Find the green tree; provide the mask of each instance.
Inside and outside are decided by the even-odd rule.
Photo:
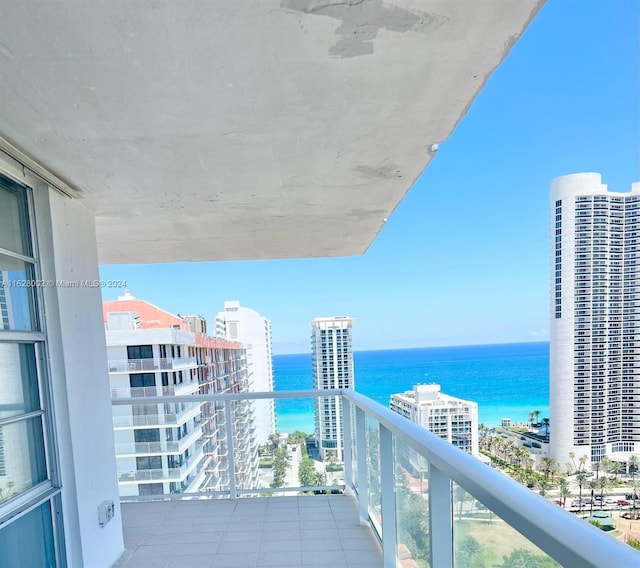
[[[592,479],[588,481],[587,486],[590,492],[590,514],[594,513],[593,512],[593,508],[595,493],[599,488],[599,483],[598,479]]]
[[[587,480],[587,476],[586,473],[581,471],[576,476],[576,481],[578,485],[579,489],[579,511],[582,511],[582,494],[583,488],[586,484]]]
[[[298,474],[298,478],[301,486],[306,487],[312,486],[316,484],[316,473],[315,468],[313,462],[310,458],[306,457],[301,460],[299,465]]]
[[[586,461],[587,463],[588,457],[585,455],[584,455],[579,458],[579,470],[580,472],[585,471]]]
[[[557,462],[552,458],[546,457],[541,459],[540,468],[544,475],[546,480],[549,480],[549,477],[557,472]]]
[[[275,478],[280,478],[284,479],[285,474],[289,464],[287,456],[287,450],[284,448],[278,448],[275,453],[273,461],[272,470]]]
[[[610,468],[610,472],[614,475],[614,479],[617,479],[620,474],[626,471],[625,463],[617,461],[612,461],[611,467]]]
[[[561,479],[558,484],[559,494],[560,499],[562,503],[563,508],[566,508],[566,499],[572,495],[570,490],[568,481],[565,479]]]
[[[545,497],[547,493],[548,490],[552,487],[551,483],[547,480],[543,479],[538,482],[538,487],[540,496]]]
[[[481,554],[481,547],[478,541],[472,535],[465,535],[464,537],[455,540],[455,565],[472,566],[479,562]]]
[[[268,443],[267,443],[270,447],[271,451],[275,451],[279,446],[280,439],[278,433],[273,433],[275,434],[270,434],[268,437]]]
[[[608,478],[604,477],[602,477],[597,480],[598,484],[598,488],[600,492],[600,501],[602,507],[604,496],[611,484]]]
[[[635,477],[637,472],[640,467],[640,458],[637,454],[632,454],[629,458],[627,463],[628,471],[632,478],[633,498],[633,502],[632,507],[634,511],[634,517],[635,515],[636,503],[636,499],[637,489]]]
[[[309,436],[304,432],[300,431],[296,431],[291,434],[287,437],[287,442],[291,444],[306,444],[306,441]]]
[[[406,545],[415,560],[426,563],[430,562],[429,519],[428,502],[420,496],[410,492],[398,486],[397,491],[398,515],[398,542]]]
[[[531,552],[525,549],[516,549],[508,556],[503,556],[503,562],[500,566],[500,568],[542,568],[536,556]]]

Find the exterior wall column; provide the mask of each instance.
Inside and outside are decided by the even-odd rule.
[[[118,492],[105,336],[102,313],[101,287],[97,286],[68,287],[56,286],[43,289],[50,361],[49,366],[62,494],[67,561],[71,568],[90,566],[94,568],[110,567],[124,550]],[[36,221],[40,246],[42,279],[56,281],[99,281],[94,215],[80,203],[44,186],[34,189]],[[115,517],[103,527],[99,526],[97,508],[104,501],[114,501]]]

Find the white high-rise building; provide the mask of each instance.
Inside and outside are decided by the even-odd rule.
[[[272,345],[271,322],[254,310],[246,307],[242,307],[238,301],[225,301],[224,310],[216,315],[215,332],[218,337],[243,343],[246,349],[249,371],[249,390],[253,392],[273,392],[274,386],[272,355]],[[271,399],[254,401],[254,420],[256,431],[256,440],[259,445],[267,443],[269,435],[276,433],[275,401]]]
[[[640,453],[640,183],[633,184],[632,191],[624,193],[610,192],[597,173],[582,173],[555,178],[551,184],[551,282],[550,405],[551,431],[550,449],[552,457],[562,464],[586,455],[590,462],[598,462],[605,456],[625,462],[631,453]]]
[[[311,343],[313,362],[314,388],[319,389],[355,388],[352,341],[352,326],[355,320],[346,316],[335,317],[315,318],[311,324]],[[317,399],[316,414],[316,440],[323,460],[332,452],[340,461],[343,457],[343,447],[341,423],[341,407],[334,397],[321,397]]]
[[[478,407],[477,403],[442,394],[440,384],[419,384],[414,386],[412,391],[391,395],[390,408],[394,411],[426,429],[462,450],[475,456],[479,456],[478,437]]]
[[[147,302],[133,297],[128,291],[117,300],[102,302],[112,399],[135,397],[142,403],[133,405],[114,405],[112,410],[119,492],[121,497],[227,490],[230,483],[224,409],[222,405],[206,402],[184,403],[144,403],[145,397],[244,392],[248,391],[248,375],[246,353],[240,343],[207,336],[205,320],[199,316],[177,316]],[[236,486],[242,490],[258,487],[258,450],[254,433],[252,405],[245,401],[234,401],[231,405],[231,417],[236,435],[234,456]]]

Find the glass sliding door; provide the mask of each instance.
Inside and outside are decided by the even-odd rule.
[[[61,517],[55,471],[56,461],[49,451],[54,445],[51,438],[49,403],[46,396],[46,335],[42,328],[39,268],[32,228],[30,189],[0,175],[0,566],[8,568],[30,566],[48,568],[64,565],[64,556],[60,539],[56,537]]]

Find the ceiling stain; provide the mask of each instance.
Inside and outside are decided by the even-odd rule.
[[[423,33],[437,27],[448,20],[444,16],[417,11],[411,11],[391,5],[381,0],[281,0],[281,7],[306,14],[333,18],[339,20],[342,24],[336,29],[337,43],[329,49],[329,54],[335,57],[346,58],[374,54],[374,41],[381,29],[402,33],[409,31]]]

